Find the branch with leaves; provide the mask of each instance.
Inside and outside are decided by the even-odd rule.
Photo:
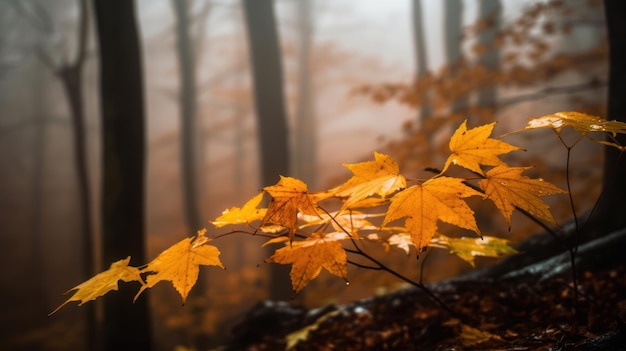
[[[330,273],[348,282],[348,264],[388,272],[409,283],[425,289],[421,282],[414,282],[387,267],[363,249],[361,243],[367,241],[380,244],[388,252],[419,253],[427,247],[449,250],[473,266],[475,256],[498,257],[517,253],[506,239],[484,235],[479,230],[474,211],[466,199],[472,197],[478,197],[491,201],[502,215],[510,230],[512,213],[518,209],[546,227],[559,227],[548,206],[541,198],[545,196],[570,193],[542,179],[530,178],[522,174],[529,167],[512,167],[500,159],[501,155],[522,149],[491,136],[496,122],[469,129],[465,120],[456,130],[449,143],[450,154],[440,172],[427,179],[408,179],[401,174],[397,163],[388,155],[375,152],[373,161],[345,165],[354,175],[338,187],[319,192],[310,192],[303,180],[282,176],[277,184],[265,187],[242,206],[228,209],[210,223],[217,228],[246,224],[251,230],[235,230],[210,237],[206,236],[206,229],[199,231],[195,237],[183,239],[164,251],[148,264],[138,267],[129,266],[130,257],[113,263],[110,269],[71,289],[76,293],[50,314],[72,301],[77,301],[81,305],[118,288],[119,279],[125,282],[137,281],[141,285],[135,299],[144,291],[163,281],[170,281],[181,296],[183,303],[197,280],[200,265],[223,267],[219,258],[220,252],[213,244],[217,239],[236,233],[271,238],[262,245],[281,245],[264,262],[291,265],[290,277],[295,294],[300,291],[324,269]],[[563,128],[570,127],[594,142],[624,150],[615,140],[616,134],[626,134],[626,123],[611,121],[577,112],[561,112],[530,120],[524,130],[551,128],[559,135]],[[474,237],[460,237],[438,231],[440,221],[475,233]],[[451,168],[466,169],[467,177],[449,175]],[[270,198],[268,208],[259,207],[265,195]],[[354,260],[352,256],[367,260],[369,264]],[[598,133],[606,135],[606,139],[598,137]]]

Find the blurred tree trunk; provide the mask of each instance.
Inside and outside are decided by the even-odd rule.
[[[461,43],[462,45],[461,36],[463,31],[462,26],[463,5],[461,0],[448,0],[444,2],[445,36],[445,52],[448,65],[452,68],[450,72],[453,75],[457,74],[459,66],[462,62],[463,57]],[[462,108],[467,106],[467,96],[463,94],[463,96],[451,102],[451,113],[457,113]]]
[[[416,66],[416,83],[427,74],[428,70],[427,54],[425,44],[425,39],[424,24],[422,12],[422,0],[412,0],[412,16],[413,32]],[[418,121],[430,117],[432,113],[428,98],[427,91],[418,92],[420,101],[419,105],[419,114]]]
[[[183,211],[190,234],[203,227],[199,206],[198,195],[199,189],[197,180],[198,162],[197,131],[198,127],[197,118],[196,65],[196,54],[192,37],[190,32],[191,26],[189,0],[172,0],[175,17],[177,53],[179,72],[179,93],[180,125],[181,130],[180,141],[181,179],[183,190]],[[204,324],[203,316],[206,306],[196,302],[189,307],[192,320],[189,332],[192,338],[193,347],[197,349],[209,349],[210,340],[200,327]],[[201,276],[190,293],[191,301],[198,302],[206,292],[207,272],[201,272]]]
[[[479,44],[481,44],[485,47],[492,47],[492,44],[495,39],[500,27],[501,7],[500,0],[481,0],[479,3],[479,15],[481,19],[487,19],[492,26],[483,30],[478,37]],[[494,72],[499,68],[500,51],[494,48],[486,51],[479,59],[479,63],[485,67],[487,71]],[[486,107],[493,106],[497,98],[497,86],[490,86],[479,89],[477,103],[478,107]],[[492,121],[494,110],[490,115],[486,117]]]
[[[626,102],[624,95],[626,88],[626,2],[619,0],[605,0],[605,12],[607,25],[609,45],[609,77],[607,119],[626,122]],[[598,209],[600,219],[599,224],[605,233],[618,229],[626,227],[626,161],[622,152],[612,147],[606,147],[605,154],[604,177],[604,190],[599,202]],[[626,145],[626,136],[622,134],[616,136],[621,145]]]
[[[289,152],[287,119],[283,89],[283,77],[278,35],[274,15],[274,9],[272,0],[242,0],[247,28],[253,78],[254,94],[260,150],[261,180],[262,186],[274,185],[279,179],[279,175],[288,175],[289,167]],[[289,281],[289,267],[285,265],[270,264],[269,298],[275,300],[287,300],[291,295],[291,287]]]
[[[80,11],[77,37],[77,53],[74,61],[63,65],[55,70],[56,76],[61,80],[66,98],[69,106],[73,138],[74,161],[75,165],[79,198],[79,207],[80,227],[82,242],[82,258],[83,274],[86,280],[95,274],[95,252],[92,213],[92,202],[88,162],[86,136],[86,118],[85,114],[82,79],[88,36],[88,5],[87,0],[80,0],[78,4]],[[98,343],[98,332],[95,305],[90,305],[87,310],[86,333],[86,340],[88,344]],[[51,59],[46,61],[51,63]]]
[[[294,175],[307,183],[310,189],[315,187],[317,167],[316,142],[316,132],[313,91],[313,86],[311,80],[311,46],[313,33],[312,12],[313,8],[312,4],[313,0],[301,0],[296,3],[297,11],[299,39],[298,62],[298,94],[295,137],[295,154],[292,158],[294,165]]]
[[[102,235],[103,263],[106,268],[113,262],[131,256],[134,263],[145,263],[144,238],[144,157],[145,138],[142,66],[137,27],[135,21],[135,2],[130,0],[94,0],[97,23],[100,57],[100,101],[101,105],[103,169],[102,180]],[[144,350],[151,348],[151,328],[147,296],[143,295],[133,305],[132,300],[137,290],[137,286],[122,283],[117,294],[109,294],[103,297],[103,350],[120,350],[125,349]]]
[[[179,75],[179,101],[181,133],[180,138],[181,142],[180,149],[183,195],[183,209],[188,228],[193,232],[203,227],[198,206],[197,191],[197,158],[196,135],[197,126],[196,81],[196,68],[194,48],[190,34],[189,5],[187,0],[172,0],[176,21],[176,38]]]

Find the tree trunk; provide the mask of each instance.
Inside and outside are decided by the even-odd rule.
[[[61,81],[69,107],[73,139],[74,161],[79,199],[78,206],[80,225],[80,236],[82,240],[82,256],[83,276],[87,279],[95,274],[95,252],[92,213],[92,201],[88,160],[88,151],[86,139],[86,120],[84,104],[82,77],[84,59],[86,50],[88,31],[88,5],[86,0],[81,0],[78,4],[80,11],[78,31],[77,54],[75,61],[56,69],[56,75]],[[98,331],[95,305],[86,306],[86,343],[90,344],[98,342]]]
[[[307,183],[310,189],[315,188],[317,165],[316,140],[316,131],[314,110],[313,87],[311,80],[311,50],[313,25],[312,20],[312,0],[301,0],[296,3],[299,23],[298,77],[298,94],[295,137],[295,154],[292,160],[295,164],[294,171],[295,176]]]
[[[258,135],[260,148],[261,182],[263,186],[271,185],[279,181],[279,175],[286,175],[289,170],[289,158],[287,120],[282,83],[283,79],[278,37],[275,20],[272,0],[242,0],[246,20],[253,78],[255,106],[256,108]],[[288,283],[289,267],[285,265],[278,265],[272,264],[270,266],[269,298],[276,300],[288,299],[291,295],[291,288]]]
[[[479,2],[479,16],[482,18],[486,18],[492,16],[495,20],[493,24],[493,28],[489,28],[482,31],[478,38],[480,43],[488,47],[494,40],[499,28],[501,8],[500,0],[483,0]],[[479,107],[485,107],[492,106],[496,100],[497,88],[494,86],[489,86],[479,90],[477,103]],[[497,70],[499,65],[499,50],[493,49],[488,51],[478,60],[488,71],[493,72]],[[488,117],[492,119],[493,115]]]
[[[105,267],[130,255],[135,263],[146,263],[146,256],[144,250],[144,159],[145,136],[141,57],[135,18],[134,0],[95,0],[95,4],[100,54],[100,79],[103,167],[102,182],[102,258]],[[151,341],[150,317],[147,297],[142,295],[134,304],[130,304],[138,287],[122,284],[118,293],[104,296],[103,345],[104,350],[137,349],[141,350],[150,349]]]
[[[626,122],[626,101],[623,96],[626,86],[626,20],[626,3],[618,0],[605,0],[605,11],[610,51],[609,56],[609,77],[607,119]],[[604,189],[599,202],[598,209],[600,219],[596,223],[601,226],[604,233],[617,229],[626,227],[626,161],[622,152],[612,147],[606,147],[604,167]],[[626,145],[626,135],[621,134],[616,137],[620,145]]]
[[[451,66],[451,74],[453,75],[457,74],[459,65],[461,64],[463,55],[462,54],[461,40],[462,30],[462,23],[463,5],[461,0],[449,0],[444,2],[445,34],[445,49],[447,64]],[[459,110],[467,105],[467,97],[464,93],[463,96],[451,102],[451,112],[454,113],[459,112]]]
[[[181,152],[181,165],[183,193],[183,209],[188,228],[193,232],[203,227],[198,207],[196,177],[197,167],[196,136],[197,122],[195,62],[195,55],[189,31],[190,24],[188,2],[187,0],[172,0],[176,21],[176,40],[180,81],[179,85],[179,102],[181,126],[180,144]]]
[[[196,56],[190,30],[191,26],[189,4],[188,0],[172,0],[176,21],[176,38],[179,73],[179,97],[180,123],[181,129],[180,142],[181,178],[183,193],[183,210],[190,235],[203,227],[199,207],[198,196],[199,188],[197,182],[197,164],[199,159],[197,151],[197,131],[198,127],[197,120],[196,64],[195,60]],[[189,332],[192,338],[193,347],[199,349],[209,349],[210,341],[206,334],[198,327]],[[203,326],[203,317],[206,306],[202,304],[192,304],[190,310],[192,325]],[[203,271],[190,295],[192,299],[202,299],[206,291],[205,281],[207,277]]]
[[[426,74],[428,69],[428,65],[426,53],[425,42],[424,23],[422,13],[421,0],[412,0],[412,18],[416,64],[416,82]],[[428,96],[426,91],[418,91],[420,103],[419,104],[419,115],[418,120],[429,118],[432,113],[428,100]]]

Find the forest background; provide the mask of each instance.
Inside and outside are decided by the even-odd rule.
[[[281,53],[290,160],[289,175],[305,180],[312,190],[333,185],[349,172],[341,165],[369,159],[374,150],[390,154],[399,161],[403,173],[418,174],[424,167],[437,166],[453,128],[467,117],[473,125],[498,120],[495,134],[520,129],[529,118],[561,110],[577,110],[603,116],[607,73],[607,50],[601,1],[392,1],[283,1],[273,2]],[[97,237],[100,233],[101,131],[98,90],[98,49],[91,6],[84,56],[80,56],[81,8],[76,0],[22,1],[0,1],[0,136],[0,254],[3,258],[0,321],[9,327],[0,338],[4,346],[16,349],[80,349],[89,312],[68,307],[49,319],[46,315],[64,300],[60,294],[85,279],[84,267],[94,264],[92,272],[102,271]],[[245,16],[239,1],[136,1],[144,77],[146,136],[145,218],[147,256],[151,258],[165,248],[205,226],[210,234],[220,232],[208,224],[227,208],[240,205],[268,183],[263,185]],[[156,349],[171,350],[177,345],[219,344],[248,309],[257,302],[273,297],[270,264],[257,265],[267,257],[257,242],[234,236],[219,242],[226,270],[201,270],[200,282],[184,307],[170,286],[156,286],[150,295]],[[310,307],[357,299],[402,288],[394,279],[368,270],[350,271],[350,286],[330,275],[322,275],[292,301]],[[96,258],[85,254],[80,183],[77,178],[75,133],[65,80],[77,56],[83,66],[84,142],[91,235]],[[563,184],[564,154],[548,131],[517,143],[514,136],[506,140],[528,148],[523,157],[536,166],[533,171],[557,185]],[[578,145],[573,168],[584,184],[600,184],[602,158],[599,146]],[[180,57],[180,16],[176,16],[177,3],[188,4],[185,22],[193,52],[193,92],[182,92]],[[443,252],[431,252],[424,280],[437,281],[468,269],[469,265]],[[181,126],[183,97],[194,96],[191,139]],[[600,189],[587,185],[574,191],[583,211]],[[415,273],[417,269],[414,256],[395,255],[392,264]],[[508,237],[516,241],[539,229],[523,223],[514,227]],[[505,225],[486,216],[480,226],[492,231],[506,232]],[[557,219],[566,220],[569,214],[552,203]],[[280,280],[289,289],[288,270]],[[183,154],[192,158],[186,172]],[[478,260],[478,266],[492,262]]]

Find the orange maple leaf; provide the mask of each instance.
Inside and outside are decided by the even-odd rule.
[[[398,190],[406,187],[406,180],[399,172],[399,166],[390,156],[375,152],[375,160],[363,162],[355,164],[343,164],[355,175],[335,190],[334,195],[340,197],[349,197],[342,208],[349,208],[354,206],[362,200],[374,194],[384,197]]]
[[[463,179],[448,177],[439,177],[430,179],[422,184],[412,186],[400,192],[393,197],[382,226],[394,220],[406,217],[405,224],[413,243],[419,252],[427,245],[436,233],[438,220],[480,233],[474,218],[474,213],[463,199],[470,196],[482,196],[484,195],[462,183]]]
[[[491,166],[498,166],[504,164],[498,157],[498,155],[522,149],[512,145],[496,139],[489,138],[495,125],[495,122],[468,130],[466,126],[467,121],[464,121],[455,132],[450,140],[449,147],[452,152],[445,164],[443,172],[452,164],[460,166],[482,175],[484,174],[480,165]]]
[[[210,222],[217,227],[222,227],[226,225],[239,224],[247,224],[256,220],[260,220],[266,215],[267,209],[265,208],[258,208],[263,196],[263,192],[261,192],[248,201],[242,208],[233,207],[222,212],[222,215],[216,218],[215,221]]]
[[[302,289],[313,279],[317,277],[323,267],[332,274],[342,278],[347,282],[347,255],[340,241],[350,238],[344,232],[326,233],[319,233],[317,232],[312,234],[305,240],[287,243],[285,247],[278,249],[272,256],[264,261],[268,263],[292,264],[290,275],[294,292],[297,293]]]
[[[535,217],[548,223],[556,226],[556,222],[550,211],[549,206],[539,198],[543,196],[567,192],[542,179],[532,179],[521,174],[529,167],[517,167],[499,166],[489,170],[486,174],[486,179],[479,181],[479,186],[485,193],[486,197],[493,201],[496,206],[504,216],[510,229],[511,226],[511,216],[513,211],[516,207],[522,209]]]
[[[270,194],[272,198],[268,207],[266,215],[262,219],[261,226],[270,225],[279,225],[285,227],[289,230],[289,238],[292,240],[297,227],[297,217],[298,211],[307,215],[319,215],[317,208],[317,202],[327,195],[321,196],[309,193],[307,186],[303,181],[294,178],[281,176],[279,181],[276,185],[264,187],[264,190]]]
[[[76,291],[73,296],[66,301],[48,315],[52,315],[69,302],[72,301],[80,301],[79,306],[89,301],[94,300],[99,297],[104,295],[112,290],[118,290],[118,281],[121,280],[125,282],[138,281],[143,285],[144,283],[140,275],[140,269],[128,265],[130,261],[130,256],[124,259],[112,263],[109,269],[100,273],[84,282],[67,291],[66,294],[75,289]]]
[[[220,252],[215,246],[207,245],[209,238],[204,236],[206,229],[200,230],[195,238],[186,238],[162,252],[141,271],[154,273],[147,276],[147,280],[146,284],[142,286],[136,295],[134,301],[146,289],[152,287],[158,283],[165,280],[169,280],[181,296],[183,303],[185,303],[187,295],[196,282],[199,274],[199,265],[212,265],[224,268],[218,257]]]

